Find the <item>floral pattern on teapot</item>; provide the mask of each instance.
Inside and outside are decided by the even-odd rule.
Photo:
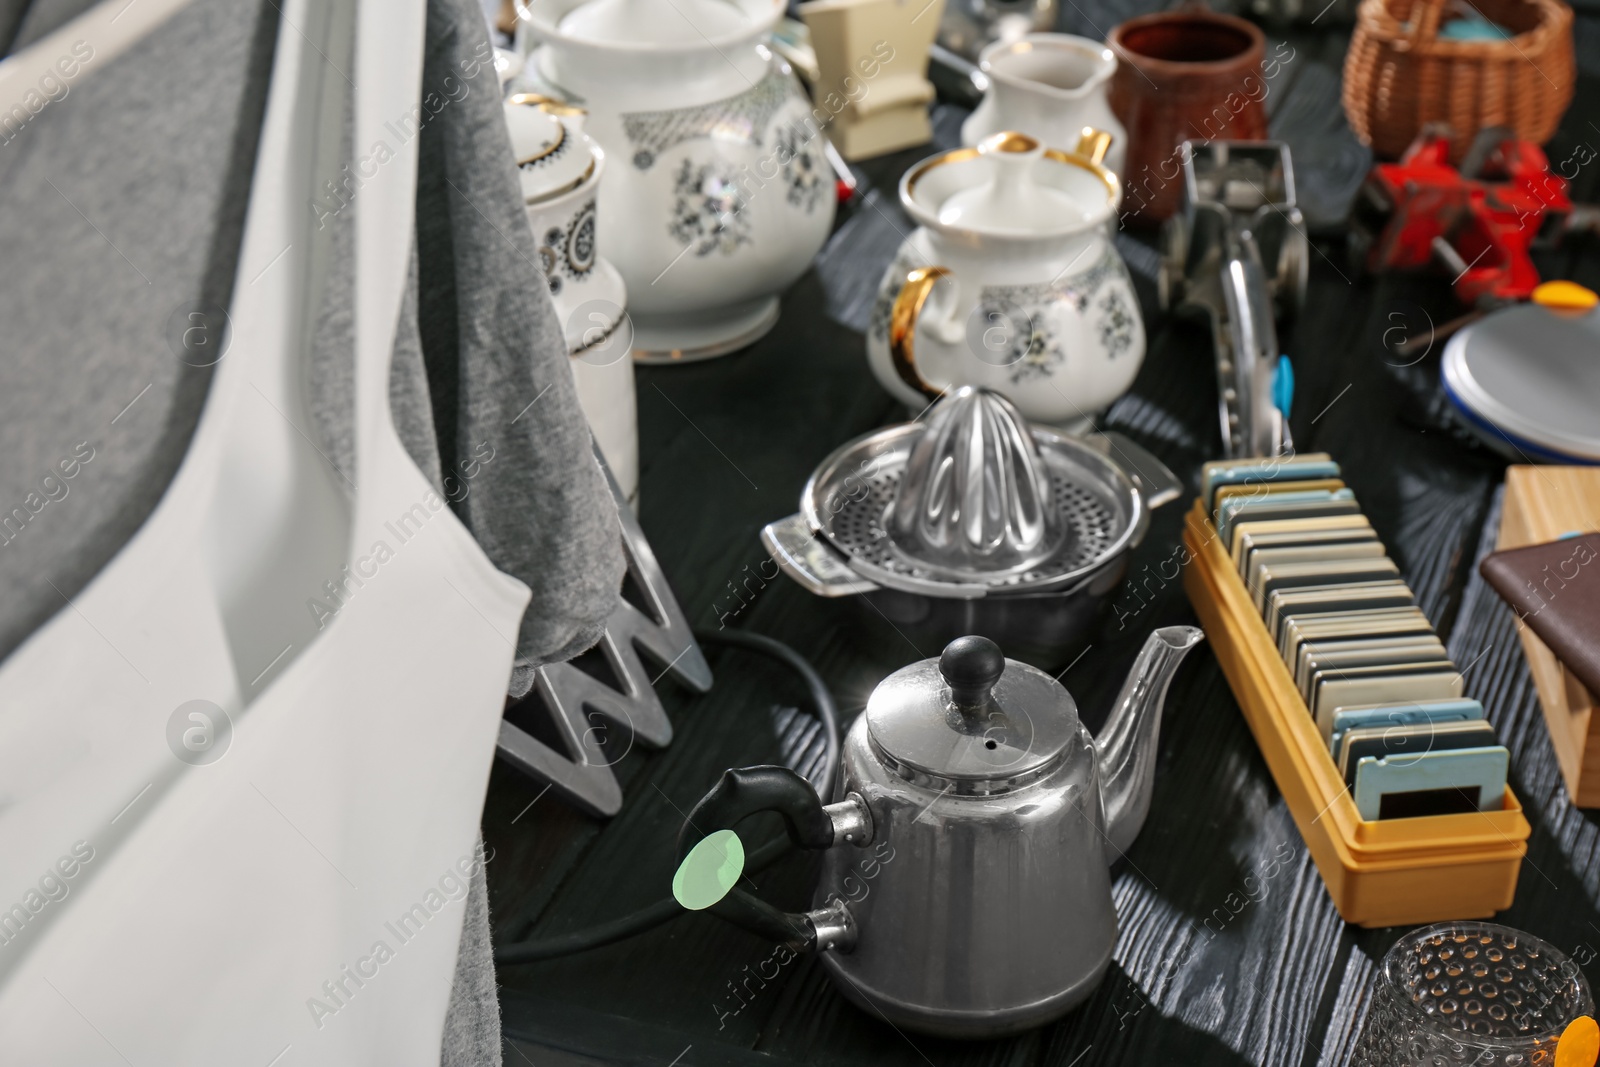
[[[809,216],[831,190],[831,185],[826,172],[826,160],[818,160],[818,153],[807,151],[808,143],[814,139],[807,136],[802,123],[797,122],[783,128],[777,135],[775,152],[780,163],[780,174],[784,180],[786,198],[790,204],[802,208]]]
[[[1108,247],[1098,262],[1087,271],[1058,285],[1042,284],[982,287],[978,298],[986,320],[1027,323],[1027,331],[1019,330],[1002,363],[1013,367],[1009,379],[1013,385],[1052,376],[1067,359],[1056,335],[1053,313],[1065,305],[1082,316],[1093,306],[1099,313],[1094,322],[1107,357],[1114,360],[1133,345],[1134,315],[1129,309],[1121,287],[1107,287],[1105,282],[1116,277],[1131,285],[1123,263]]]
[[[1121,290],[1111,289],[1102,299],[1099,306],[1102,313],[1100,321],[1101,343],[1113,360],[1128,350],[1134,344],[1134,332],[1137,321],[1136,313],[1130,309]]]
[[[674,202],[667,231],[682,245],[693,248],[695,255],[704,256],[716,252],[730,254],[742,245],[751,243],[749,219],[740,210],[739,190],[730,168],[713,164],[696,164],[692,158],[687,157],[682,160],[673,184]]]
[[[1122,260],[1108,245],[1100,258],[1090,269],[1053,285],[1047,283],[980,287],[978,300],[980,321],[1010,328],[1010,340],[994,362],[1011,368],[1008,378],[1014,386],[1051,377],[1065,364],[1067,356],[1057,331],[1056,314],[1065,311],[1081,316],[1097,311],[1093,322],[1106,356],[1113,361],[1134,347],[1139,314],[1127,302],[1132,283]],[[871,312],[867,334],[876,345],[887,346],[892,308],[906,274],[920,264],[909,242],[903,244],[884,276]],[[1115,279],[1122,285],[1107,285]]]
[[[622,126],[631,146],[633,168],[649,172],[670,149],[698,141],[732,142],[762,148],[771,143],[778,170],[770,177],[754,174],[758,190],[770,181],[780,184],[786,202],[811,216],[831,192],[827,162],[821,153],[821,131],[811,132],[799,119],[773,128],[773,120],[799,90],[792,74],[776,64],[766,78],[745,92],[725,100],[683,109],[622,114]],[[699,258],[717,253],[730,255],[743,246],[753,244],[750,220],[743,213],[746,197],[739,171],[720,154],[705,162],[692,151],[681,159],[672,181],[673,202],[666,231]],[[752,168],[744,166],[746,179]]]

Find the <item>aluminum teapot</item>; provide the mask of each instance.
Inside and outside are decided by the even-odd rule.
[[[969,635],[951,642],[940,657],[907,665],[880,683],[843,741],[838,802],[825,805],[806,779],[775,765],[729,770],[688,816],[679,837],[680,859],[718,842],[703,840],[758,812],[777,812],[796,845],[825,851],[813,911],[787,914],[737,888],[728,889],[708,910],[746,929],[791,946],[817,950],[845,997],[899,1027],[942,1036],[990,1039],[1050,1022],[1087,998],[1106,971],[1118,933],[1108,867],[1132,844],[1149,810],[1162,705],[1176,666],[1203,634],[1192,626],[1157,629],[1145,643],[1098,741],[1082,726],[1072,696],[1047,673],[1004,656],[994,641]],[[723,866],[726,885],[738,871]]]

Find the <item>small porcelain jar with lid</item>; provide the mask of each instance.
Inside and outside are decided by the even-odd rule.
[[[519,38],[536,42],[529,73],[589,113],[588,130],[615,163],[600,193],[600,249],[619,269],[631,291],[636,357],[647,362],[707,358],[750,344],[776,323],[779,294],[805,272],[831,229],[836,200],[834,178],[824,150],[824,128],[832,115],[824,105],[812,106],[789,67],[765,43],[783,11],[784,0],[545,0],[522,8]]]
[[[517,94],[505,101],[504,110],[528,218],[535,238],[543,283],[548,286],[570,355],[579,399],[606,461],[630,502],[636,499],[639,468],[635,386],[631,356],[632,328],[626,311],[628,290],[619,272],[597,251],[597,197],[606,165],[605,152],[584,133],[586,115],[581,109],[540,95]]]
[[[1107,223],[1121,201],[1118,179],[1101,164],[1110,136],[1088,128],[1071,151],[1045,147],[1036,138],[1016,132],[997,132],[976,146],[942,153],[910,169],[900,181],[899,200],[920,227],[906,239],[882,280],[867,335],[868,360],[881,385],[916,411],[926,406],[930,397],[967,384],[1005,395],[1029,420],[1077,431],[1130,387],[1145,355],[1145,332],[1128,271],[1108,236]]]

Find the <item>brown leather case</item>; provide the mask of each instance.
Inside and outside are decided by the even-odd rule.
[[[1479,564],[1484,580],[1494,589],[1590,692],[1600,692],[1600,532],[1492,553]]]

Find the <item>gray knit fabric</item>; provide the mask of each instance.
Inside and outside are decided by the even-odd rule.
[[[494,967],[486,876],[481,865],[470,882],[453,986],[442,1042],[440,1067],[499,1067],[502,1062],[502,1046],[497,984]],[[481,838],[477,850],[483,854]]]
[[[429,385],[446,495],[495,564],[529,584],[534,596],[523,623],[510,691],[519,697],[529,691],[538,664],[569,658],[597,641],[616,599],[624,566],[614,509],[591,455],[589,432],[579,410],[562,334],[538,261],[513,162],[485,23],[473,0],[430,0],[422,91],[424,114],[437,109],[421,130],[417,207],[420,313],[418,325]],[[486,890],[480,875],[466,917],[442,1053],[444,1067],[500,1063],[501,1045]]]
[[[391,411],[397,433],[408,453],[432,485],[444,494],[438,443],[435,433],[428,396],[427,372],[417,323],[418,267],[415,245],[410,254],[408,277],[391,362],[389,387]]]
[[[420,270],[420,327],[448,497],[495,565],[530,585],[534,601],[523,622],[510,693],[519,697],[530,690],[536,665],[569,658],[597,642],[620,586],[624,566],[615,511],[591,452],[591,436],[579,409],[562,333],[538,261],[535,240],[525,214],[485,23],[474,0],[430,0],[422,93],[424,112],[439,107],[421,133],[417,204],[417,236]]]
[[[0,659],[81,590],[149,516],[186,451],[210,382],[210,369],[185,365],[175,340],[195,308],[229,306],[280,12],[274,1],[196,0],[115,61],[83,61],[63,96],[0,132],[0,318],[6,325],[6,360],[0,366],[0,608]],[[453,506],[497,565],[532,587],[509,692],[525,694],[537,664],[568,658],[597,640],[616,597],[623,567],[614,511],[592,458],[558,327],[522,210],[483,23],[471,0],[429,0],[415,248],[389,376],[396,430],[415,461]],[[315,434],[339,470],[351,471],[351,230],[359,198],[333,218],[332,260],[315,321],[308,401]],[[472,883],[441,1058],[450,1067],[500,1063],[500,1040],[485,883],[481,874]],[[0,52],[25,46],[92,5],[86,0],[0,0]]]

